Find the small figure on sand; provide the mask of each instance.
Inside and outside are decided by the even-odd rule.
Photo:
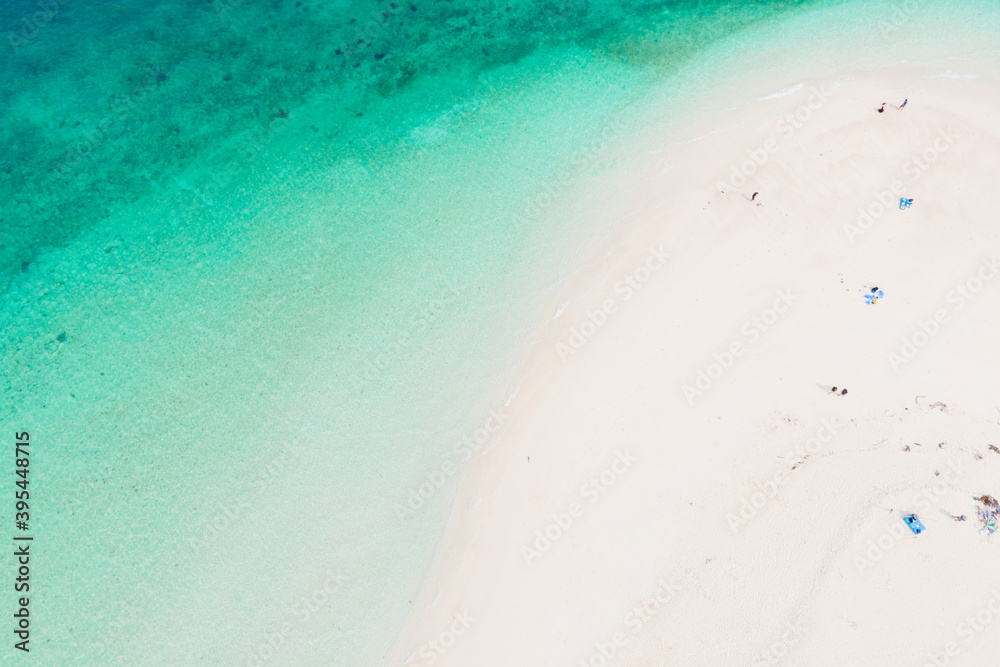
[[[863,294],[866,305],[874,305],[878,303],[878,301],[884,297],[884,292],[879,287],[875,286],[870,288],[870,289],[866,287]]]
[[[838,388],[837,386],[833,386],[830,393],[833,394],[837,394],[838,392]],[[847,393],[847,389],[845,388],[840,391],[840,395],[846,395]]]
[[[881,106],[877,109],[878,113],[884,113],[885,107],[886,102],[883,102]]]
[[[903,103],[900,105],[899,105],[898,109],[901,110],[907,105],[908,101],[908,99],[904,99]]]
[[[754,192],[751,198],[751,201],[754,201],[756,197],[759,193],[758,192]]]
[[[847,395],[848,391],[845,387],[840,393],[841,396],[846,395]]]

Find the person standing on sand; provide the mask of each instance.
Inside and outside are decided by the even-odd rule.
[[[907,105],[908,99],[904,99],[904,102],[897,108],[901,110]]]
[[[759,194],[758,192],[754,192],[751,198],[752,203],[753,202],[758,194]]]
[[[881,106],[877,109],[878,113],[884,113],[885,105],[887,103],[883,102]]]

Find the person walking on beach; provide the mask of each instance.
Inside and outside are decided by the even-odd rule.
[[[881,106],[877,109],[878,113],[884,113],[885,105],[887,103],[883,102]]]
[[[902,110],[906,105],[908,101],[908,99],[904,99],[904,102],[900,105],[899,105],[898,109]]]
[[[758,194],[759,194],[758,192],[754,192],[751,198],[752,203],[753,202]]]

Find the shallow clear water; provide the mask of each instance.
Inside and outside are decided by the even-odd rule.
[[[568,221],[552,215],[551,200],[580,181],[614,165],[610,144],[637,131],[628,122],[649,105],[649,91],[673,91],[669,104],[711,84],[713,58],[779,35],[782,22],[810,13],[811,3],[661,2],[347,2],[84,3],[52,1],[0,6],[0,146],[0,285],[5,326],[0,343],[3,429],[30,430],[38,445],[32,472],[38,507],[38,653],[43,664],[375,664],[405,617],[446,519],[464,456],[454,450],[501,412],[540,306],[574,260],[613,230],[614,221]],[[400,518],[400,508],[444,463],[457,469],[422,505]]]

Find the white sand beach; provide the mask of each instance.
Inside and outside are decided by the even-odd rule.
[[[710,106],[684,129],[688,142],[646,136],[644,159],[604,175],[585,193],[556,203],[573,211],[595,210],[621,220],[621,232],[563,285],[529,355],[508,419],[466,473],[433,568],[387,663],[416,665],[897,665],[994,665],[1000,646],[1000,571],[995,567],[999,536],[980,534],[973,496],[1000,495],[1000,368],[1000,232],[994,210],[1000,94],[995,63],[953,60],[828,73],[817,64],[809,77],[749,83],[728,98],[752,100],[737,107]],[[902,520],[914,512],[927,529],[915,536]],[[871,305],[864,298],[875,287],[885,295]]]

